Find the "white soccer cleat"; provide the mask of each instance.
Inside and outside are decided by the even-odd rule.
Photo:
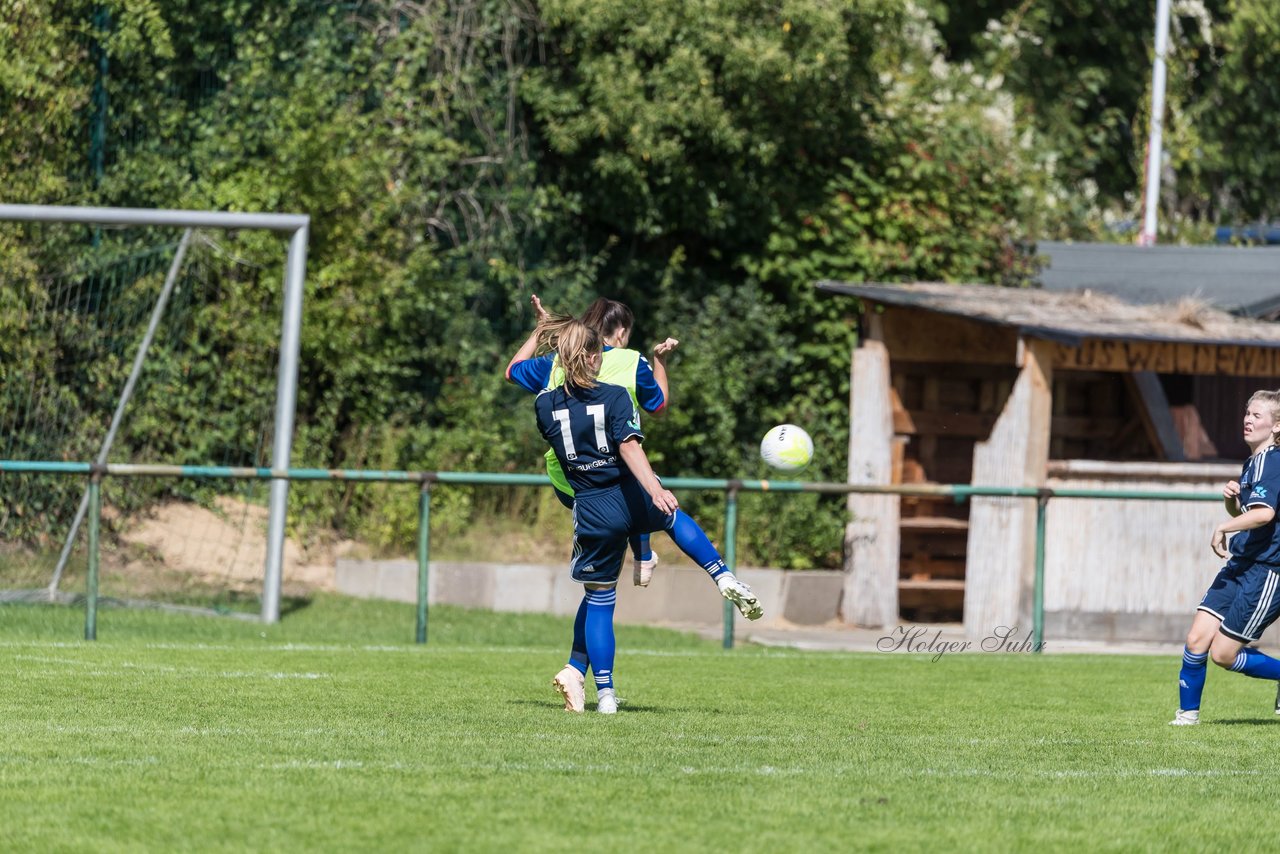
[[[618,701],[614,689],[610,688],[605,688],[598,691],[597,711],[602,714],[615,714],[618,710]]]
[[[658,562],[658,557],[655,553],[651,553],[650,559],[644,560],[637,558],[633,558],[633,581],[635,586],[643,587],[647,587],[652,579],[653,571]]]
[[[569,712],[583,713],[585,708],[585,676],[571,665],[566,665],[553,679],[553,686],[565,700],[564,710]]]
[[[734,604],[742,615],[749,620],[756,620],[763,616],[764,611],[758,599],[750,587],[731,573],[725,573],[717,579],[717,586],[722,596]]]
[[[1183,710],[1179,709],[1176,714],[1174,719],[1170,721],[1170,725],[1178,726],[1195,725],[1199,724],[1199,710]]]

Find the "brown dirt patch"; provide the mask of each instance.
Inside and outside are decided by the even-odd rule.
[[[124,561],[126,571],[141,564],[158,564],[163,570],[198,580],[204,584],[246,591],[260,590],[264,571],[268,509],[229,497],[219,497],[212,509],[184,502],[172,502],[149,511],[145,518],[133,520],[120,535],[120,542],[128,556]],[[320,541],[304,546],[288,536],[285,541],[282,574],[284,587],[296,593],[333,589],[334,569],[337,557],[348,552],[352,546],[351,542],[338,540]]]

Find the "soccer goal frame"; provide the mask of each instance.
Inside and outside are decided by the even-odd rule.
[[[284,288],[271,466],[272,472],[261,615],[263,622],[274,623],[279,621],[285,527],[288,501],[289,480],[285,473],[290,466],[296,408],[302,307],[310,223],[310,217],[304,214],[248,213],[210,211],[0,204],[0,221],[61,223],[109,226],[148,226],[152,227],[267,230],[288,235],[288,246],[283,283]]]

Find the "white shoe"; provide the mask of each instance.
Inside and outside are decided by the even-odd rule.
[[[566,665],[553,679],[553,687],[561,694],[565,701],[564,710],[569,712],[580,713],[584,712],[585,706],[585,676],[571,665]]]
[[[650,559],[644,560],[637,558],[633,558],[633,581],[635,586],[643,587],[647,587],[651,580],[654,569],[658,562],[658,557],[655,553],[651,553]]]
[[[725,573],[717,578],[717,586],[722,596],[734,604],[745,618],[749,620],[756,620],[763,616],[764,611],[758,599],[750,587],[731,573]]]
[[[1170,721],[1170,725],[1178,726],[1195,725],[1199,724],[1199,710],[1192,710],[1186,711],[1179,709],[1176,714],[1174,719]]]
[[[618,701],[613,688],[605,688],[598,691],[597,711],[602,714],[615,714],[618,709]]]

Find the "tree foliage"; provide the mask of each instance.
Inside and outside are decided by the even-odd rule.
[[[846,3],[658,0],[641,10],[627,4],[592,0],[554,0],[540,6],[546,25],[546,57],[520,89],[547,150],[541,164],[544,173],[576,201],[586,241],[613,234],[628,238],[623,250],[635,254],[681,244],[688,259],[713,261],[760,245],[777,215],[820,191],[822,177],[835,159],[861,153],[866,115],[879,87],[872,58],[878,35],[893,26],[890,4],[872,0]]]
[[[1044,139],[1039,151],[1042,165],[1055,171],[1066,186],[1095,193],[1112,200],[1133,193],[1141,177],[1142,132],[1141,111],[1148,103],[1151,46],[1155,6],[1154,0],[1048,0],[1042,3],[1019,0],[947,0],[940,4],[941,29],[953,60],[972,63],[988,75],[999,75],[1001,87],[1015,96],[1017,122]]]
[[[1174,179],[1167,189],[1165,204],[1175,216],[1212,224],[1270,220],[1280,214],[1273,188],[1280,177],[1280,148],[1276,111],[1280,106],[1280,88],[1272,72],[1280,58],[1280,8],[1263,0],[1220,0],[1194,5],[1192,13],[1175,19],[1170,89],[1169,167]]]
[[[529,293],[562,310],[578,310],[600,293],[624,300],[637,312],[639,345],[673,334],[683,342],[672,364],[674,407],[651,428],[650,453],[666,475],[761,476],[757,438],[779,420],[805,424],[819,444],[811,478],[844,478],[849,352],[856,339],[856,304],[816,292],[817,279],[1028,283],[1030,242],[1038,235],[1099,233],[1108,217],[1133,214],[1147,94],[1151,0],[1020,2],[1013,0],[781,0],[660,0],[641,6],[610,0],[367,0],[337,5],[291,0],[66,0],[52,5],[5,0],[0,32],[0,166],[11,201],[307,212],[311,219],[295,463],[319,466],[536,471],[541,456],[526,397],[505,382],[500,369],[530,328]],[[1279,14],[1262,0],[1209,0],[1177,4],[1178,53],[1171,62],[1170,146],[1179,178],[1166,204],[1191,219],[1226,212],[1266,216],[1274,171],[1270,68]],[[245,396],[211,391],[215,377],[234,389],[261,385],[253,359],[273,348],[283,246],[269,234],[240,234],[235,251],[245,266],[222,277],[200,307],[188,354],[165,354],[171,412],[192,412],[210,401],[233,413],[249,404]],[[19,230],[0,234],[0,269],[13,287],[0,290],[0,397],[59,353],[56,338],[26,335],[11,306],[40,296],[30,269],[138,247],[112,234],[96,249],[84,230],[41,242]],[[839,558],[842,502],[744,497],[744,559],[794,566],[830,565]],[[341,487],[293,491],[298,524],[328,525],[387,547],[406,547],[413,533],[416,500],[404,490]],[[100,176],[90,166],[99,48],[107,60],[105,159]],[[455,490],[440,514],[444,525],[463,524],[492,509]],[[204,448],[231,441],[233,419],[212,419]],[[719,500],[689,497],[709,530],[718,525]],[[154,411],[139,422],[154,445],[164,422]]]
[[[1013,0],[939,0],[932,6],[950,58],[996,80],[1014,100],[1016,127],[1027,151],[1051,180],[1038,194],[1044,205],[1032,229],[1041,235],[1130,239],[1129,230],[1108,228],[1141,218],[1150,122],[1155,0],[1052,0],[1030,3]],[[1271,219],[1277,210],[1271,190],[1280,170],[1274,118],[1280,97],[1272,71],[1280,57],[1280,5],[1262,0],[1174,0],[1171,7],[1160,202],[1161,239],[1202,240],[1213,225]]]

